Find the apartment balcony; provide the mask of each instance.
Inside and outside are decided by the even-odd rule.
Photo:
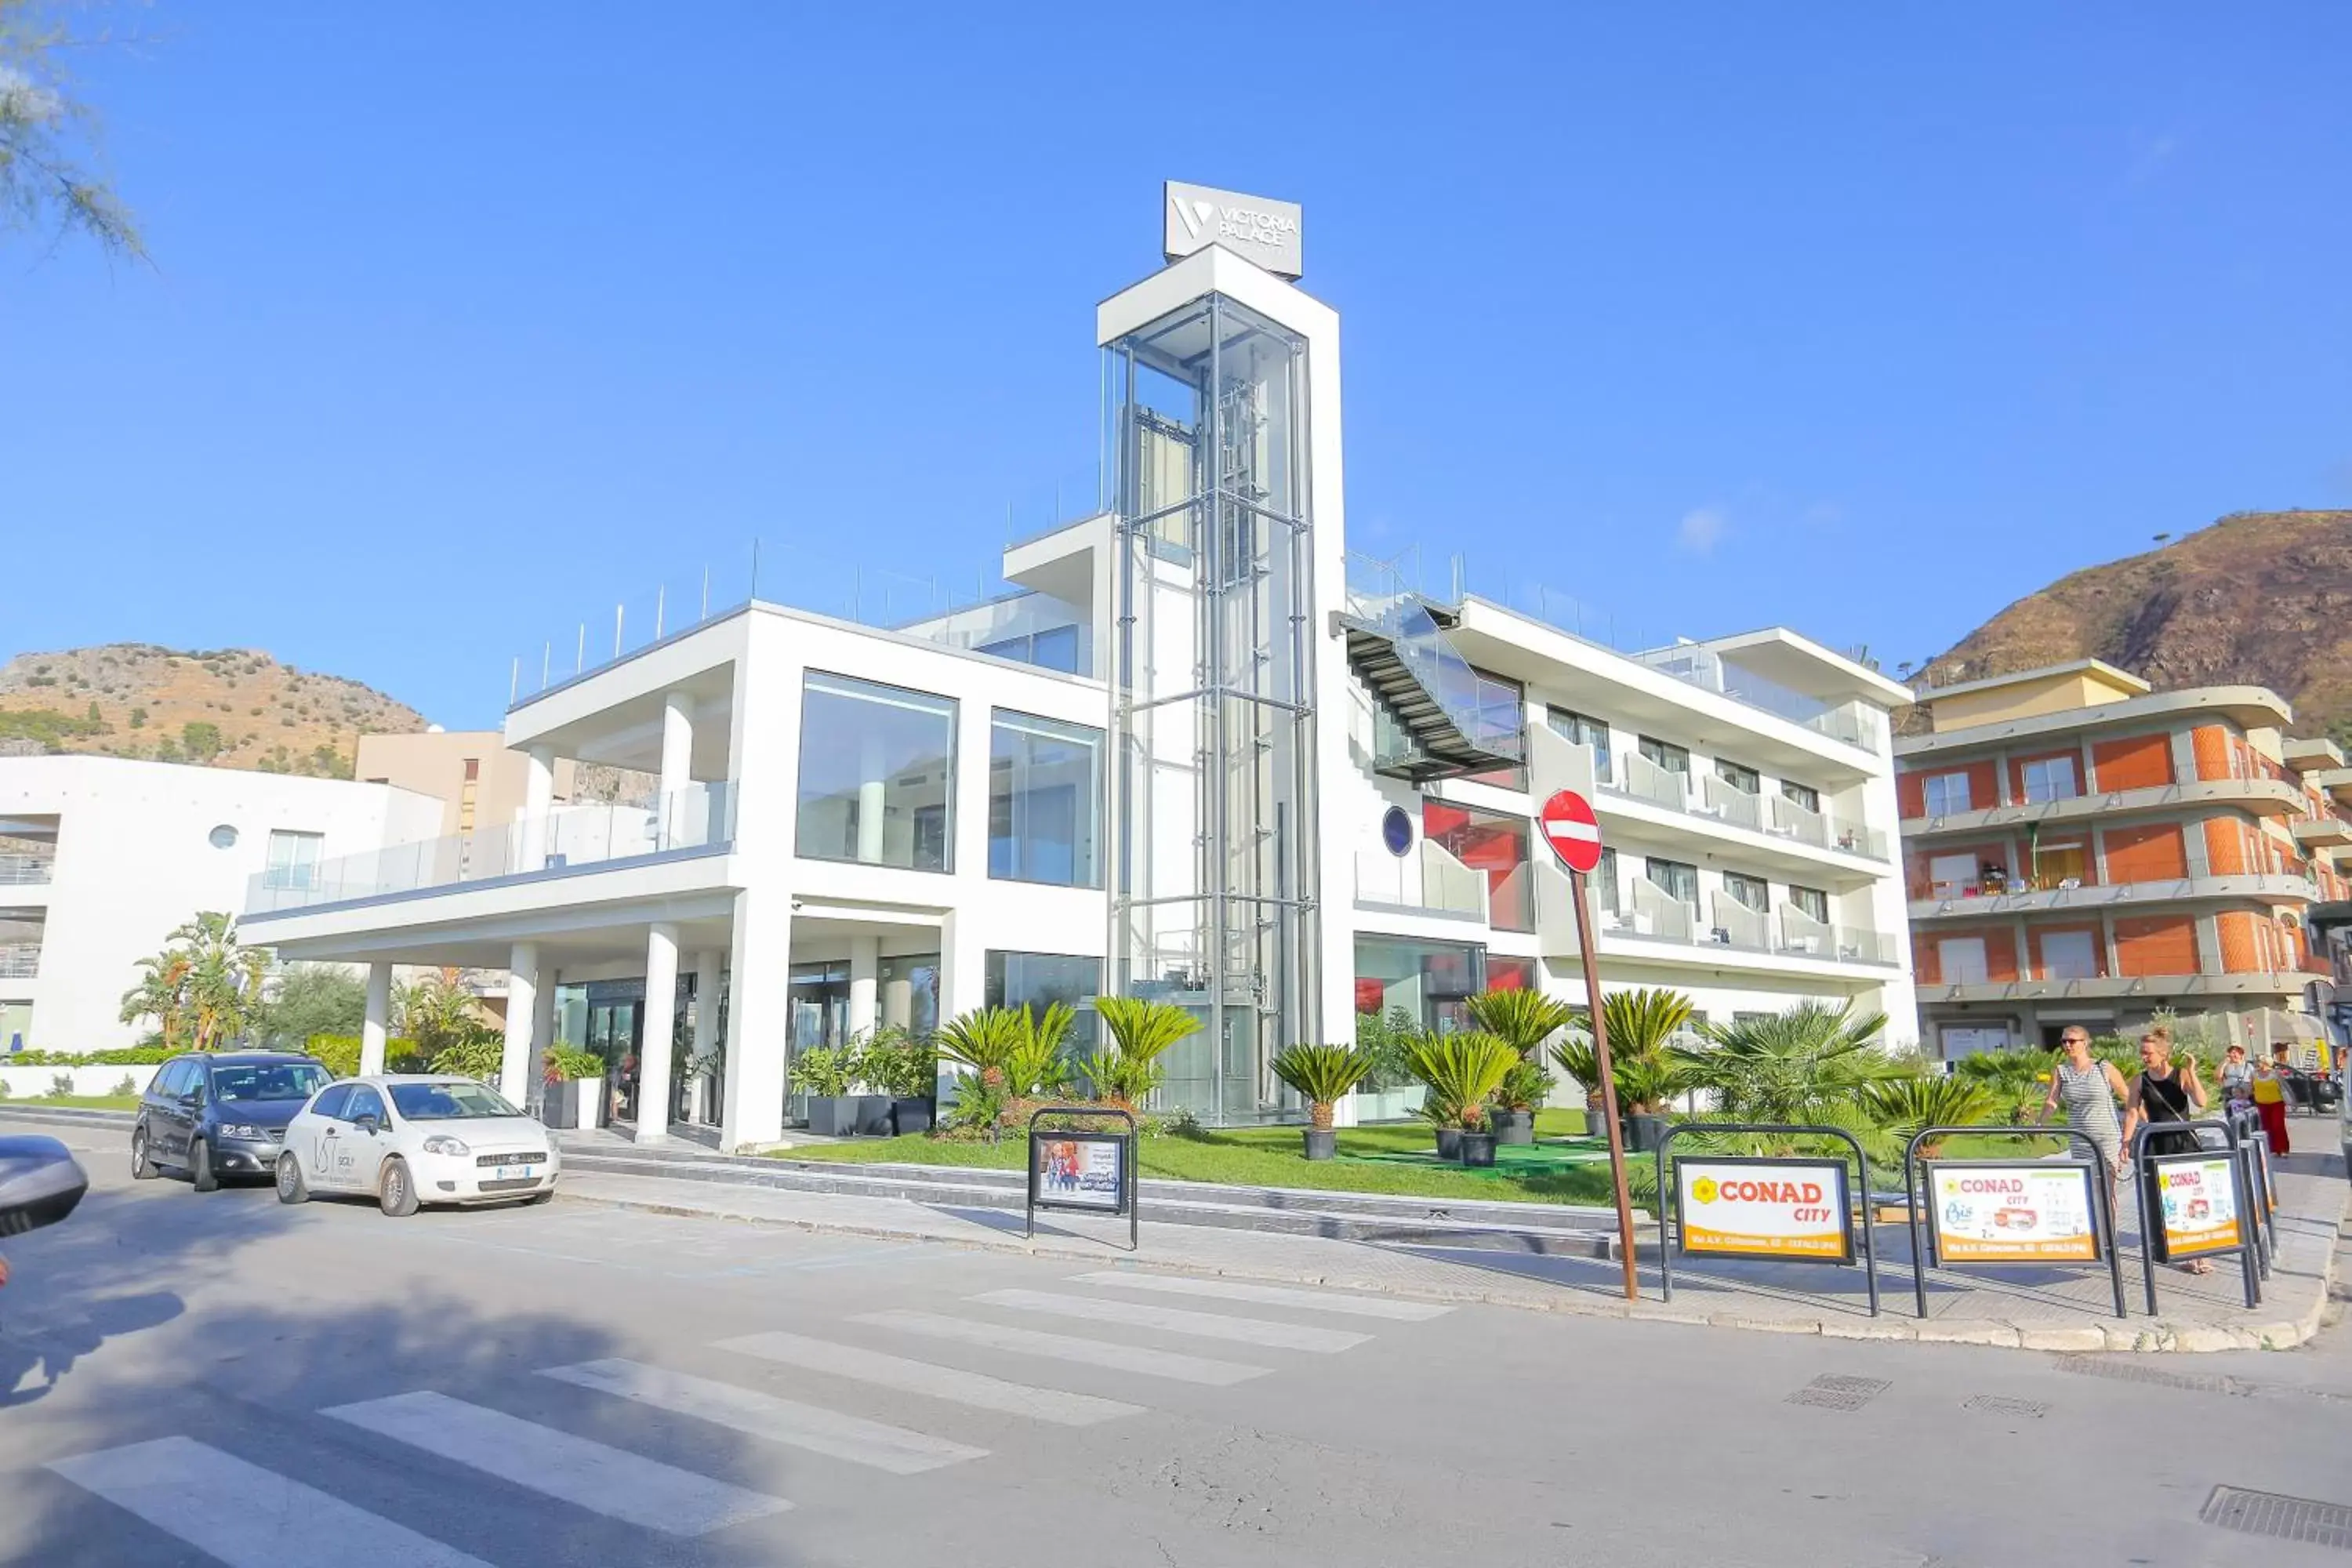
[[[1705,912],[1642,877],[1630,883],[1629,901],[1616,910],[1594,909],[1596,955],[1643,963],[1685,963],[1712,969],[1745,969],[1762,973],[1807,974],[1856,981],[1883,980],[1901,963],[1901,942],[1890,933],[1820,922],[1785,902],[1770,913],[1752,909],[1718,891]],[[1539,936],[1547,955],[1578,952],[1572,901],[1566,876],[1548,867],[1539,869]]]
[[[2130,976],[2052,974],[2039,970],[2015,978],[1950,983],[1918,980],[1917,995],[1922,1005],[2042,1002],[2145,1000],[2148,1002],[2177,997],[2237,998],[2300,996],[2309,976],[2298,970],[2216,973],[2166,974]]]
[[[1565,786],[1586,795],[1604,820],[1640,825],[1651,833],[1706,841],[1710,855],[1735,846],[1748,867],[1807,885],[1827,880],[1864,881],[1885,874],[1891,861],[1887,835],[1851,821],[1811,811],[1778,794],[1750,795],[1712,773],[1696,778],[1658,766],[1637,752],[1614,758],[1608,776],[1601,776],[1594,751],[1538,726],[1530,731],[1531,793],[1539,797]]]
[[[1914,878],[1907,887],[1911,921],[1978,921],[1991,917],[2070,910],[2094,911],[2193,901],[2311,902],[2324,897],[2317,882],[2308,876],[2280,873],[2212,874],[2200,857],[2192,857],[2187,876],[2108,884],[2087,883],[2077,879],[1949,881]]]
[[[42,949],[40,942],[0,942],[0,980],[30,980],[37,977]]]
[[[1905,817],[1900,826],[1904,838],[1914,840],[1941,837],[1972,836],[2024,825],[2061,826],[2091,820],[2163,813],[2206,805],[2232,806],[2258,816],[2294,817],[2310,809],[2302,788],[2282,780],[2261,777],[2231,777],[2083,795],[2042,802],[2011,802],[1937,816]]]
[[[520,880],[577,874],[723,850],[733,841],[735,795],[732,784],[698,784],[656,802],[571,806],[537,818],[311,864],[273,867],[250,878],[245,912],[250,916]]]
[[[2326,816],[2296,818],[2292,824],[2293,836],[2299,846],[2333,847],[2352,845],[2352,823],[2331,815]]]
[[[0,887],[26,888],[48,886],[54,879],[54,852],[30,853],[8,848],[0,843]]]
[[[1418,841],[1412,853],[1400,858],[1381,849],[1360,849],[1356,856],[1356,903],[1360,908],[1486,923],[1488,916],[1488,891],[1486,877],[1425,837]]]

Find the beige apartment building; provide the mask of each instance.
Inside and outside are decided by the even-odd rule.
[[[2023,1043],[2052,1044],[2068,1024],[2130,1033],[2166,1009],[2260,1050],[2281,1039],[2303,1046],[2326,1038],[2333,989],[2329,957],[2309,939],[2311,910],[2346,898],[2342,859],[2352,847],[2352,773],[2334,742],[2292,737],[2292,708],[2271,690],[2242,685],[2155,692],[2147,681],[2095,658],[1923,690],[1927,731],[1898,739],[1896,786],[1922,1043],[1947,1058]]]

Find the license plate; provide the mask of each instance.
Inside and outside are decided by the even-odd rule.
[[[536,1175],[536,1167],[531,1165],[503,1165],[496,1168],[495,1179],[503,1180],[530,1178]]]

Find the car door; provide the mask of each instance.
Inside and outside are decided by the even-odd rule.
[[[190,1101],[202,1070],[200,1063],[192,1058],[182,1058],[168,1065],[161,1079],[162,1094],[151,1121],[151,1141],[162,1160],[181,1166],[188,1161],[190,1139],[195,1118]]]
[[[345,1184],[355,1191],[373,1191],[383,1160],[391,1150],[393,1136],[383,1099],[373,1085],[361,1084],[354,1087],[341,1130],[348,1158]]]
[[[289,1130],[289,1147],[296,1147],[309,1184],[315,1189],[334,1189],[342,1185],[343,1160],[342,1119],[355,1086],[339,1083],[323,1091],[297,1121],[298,1131]]]

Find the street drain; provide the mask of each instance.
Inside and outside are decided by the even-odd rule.
[[[2002,1415],[2037,1419],[2046,1415],[2049,1406],[2046,1402],[1992,1395],[1979,1394],[1964,1402],[1964,1409]]]
[[[1808,1385],[1788,1395],[1785,1402],[1824,1408],[1848,1411],[1858,1410],[1891,1384],[1886,1381],[1855,1376],[1824,1375],[1814,1378]]]
[[[2337,1504],[2219,1485],[2200,1513],[2201,1521],[2235,1531],[2352,1551],[2352,1508]]]
[[[2120,1360],[2091,1355],[2072,1355],[2060,1358],[2057,1366],[2063,1372],[2196,1392],[2214,1393],[2251,1398],[2255,1389],[2240,1380],[2224,1376],[2200,1375],[2174,1373],[2134,1360]]]

